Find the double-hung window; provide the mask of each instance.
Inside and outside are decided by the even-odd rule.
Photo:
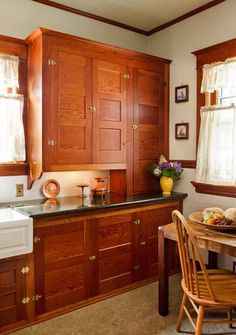
[[[0,164],[5,164],[22,162],[26,160],[25,147],[25,138],[23,120],[24,96],[17,93],[19,88],[19,58],[15,56],[2,54],[0,56]]]

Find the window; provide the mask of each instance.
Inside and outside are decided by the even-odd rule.
[[[8,55],[0,55],[0,163],[15,163],[21,161],[25,161],[25,141],[23,119],[24,98],[23,95],[17,93],[19,86],[18,74],[19,72],[19,57]]]
[[[197,192],[225,196],[236,197],[236,104],[236,38],[193,53],[197,56],[197,87],[198,91],[197,96],[197,164],[195,181],[191,183],[195,186]]]
[[[203,69],[203,76],[201,90],[202,93],[208,93],[216,91],[219,97],[218,101],[219,105],[201,108],[201,122],[197,158],[196,177],[196,181],[209,184],[222,185],[236,185],[236,105],[232,104],[235,98],[235,93],[236,89],[235,85],[236,63],[236,59],[232,58],[223,62],[219,62],[209,65],[205,65]]]
[[[232,103],[236,104],[236,88],[234,87],[224,87],[226,88],[222,88],[218,91],[218,95],[217,104],[219,105],[223,105],[223,106],[232,104]]]

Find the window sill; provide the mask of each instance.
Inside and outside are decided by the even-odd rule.
[[[195,187],[195,191],[198,193],[210,194],[213,195],[229,197],[236,197],[236,186],[225,186],[208,184],[200,183],[193,181],[191,181],[192,185]]]
[[[24,162],[22,163],[16,163],[4,164],[0,164],[0,176],[12,176],[27,175],[28,171],[28,164]]]

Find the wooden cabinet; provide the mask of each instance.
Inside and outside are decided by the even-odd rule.
[[[116,214],[108,215],[95,219],[93,223],[94,227],[94,253],[96,257],[95,268],[95,273],[93,285],[93,295],[105,293],[132,283],[135,281],[135,265],[137,256],[136,239],[136,224],[135,226],[136,215],[135,211],[127,212],[126,211],[120,212],[120,211]]]
[[[80,220],[77,216],[70,219],[64,218],[41,220],[34,232],[34,239],[35,243],[34,247],[35,267],[35,290],[39,298],[36,304],[36,314],[45,313],[77,302],[86,299],[90,294],[90,255],[89,236],[86,222],[82,219]]]
[[[36,220],[34,233],[35,243],[34,249],[35,267],[35,291],[39,298],[35,305],[37,315],[75,304],[88,298],[109,294],[115,290],[122,290],[140,281],[148,279],[152,280],[157,279],[158,273],[157,259],[158,255],[158,227],[171,221],[171,211],[175,209],[182,210],[182,201],[175,201],[167,203],[137,206],[109,211],[104,210],[96,213],[77,214]],[[176,246],[174,242],[169,250],[170,268],[172,272],[176,269]]]
[[[17,257],[5,259],[0,260],[0,328],[15,323],[19,322],[26,319],[26,305],[27,301],[26,292],[26,274],[25,270],[27,262],[25,256],[20,256],[22,257]]]
[[[133,174],[133,193],[145,193],[157,190],[158,183],[153,183],[153,177],[148,170],[148,166],[154,162],[158,162],[159,156],[165,151],[164,144],[164,137],[166,130],[164,126],[164,111],[163,106],[165,82],[164,79],[164,72],[155,72],[136,68],[134,71],[134,101],[133,148],[133,164],[132,168]]]
[[[125,65],[118,64],[108,61],[102,61],[94,59],[92,63],[93,79],[93,105],[95,109],[93,113],[93,163],[126,163],[126,143],[127,139],[126,130],[126,106],[127,84],[126,76],[127,68]]]
[[[126,130],[127,82],[126,78],[127,66],[116,62],[117,58],[102,56],[93,49],[93,44],[74,37],[38,31],[37,35],[33,34],[28,40],[29,83],[28,89],[30,116],[28,120],[29,142],[30,180],[38,179],[43,171],[81,170],[126,168],[126,143],[127,139]]]
[[[34,250],[31,254],[0,260],[0,333],[26,326],[27,324],[37,322],[87,304],[158,279],[158,227],[171,221],[171,211],[175,209],[182,210],[182,198],[158,203],[139,204],[115,208],[94,210],[71,214],[64,214],[34,219]],[[172,243],[169,249],[169,267],[172,274],[176,269],[176,244]]]
[[[153,190],[151,179],[146,170],[147,165],[158,157],[160,153],[168,154],[168,69],[170,61],[90,41],[76,37],[43,29],[39,29],[27,39],[28,47],[28,78],[29,116],[27,120],[28,125],[29,141],[27,150],[30,170],[29,187],[35,179],[39,179],[43,171],[88,170],[127,170],[126,183],[129,194],[145,192]]]
[[[92,161],[92,122],[93,114],[90,110],[92,105],[91,84],[91,58],[79,54],[78,48],[72,48],[65,43],[61,44],[47,38],[42,53],[44,59],[42,71],[44,75],[43,84],[43,134],[44,132],[43,145],[44,155],[43,160],[44,170],[48,171],[62,168],[66,165],[85,164],[90,164]]]

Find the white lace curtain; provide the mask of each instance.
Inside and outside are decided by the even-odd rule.
[[[20,161],[25,161],[25,141],[23,119],[23,113],[24,99],[23,95],[15,94],[8,94],[6,88],[11,88],[16,89],[19,87],[18,76],[19,58],[14,56],[0,55],[0,163],[4,163]]]
[[[233,105],[229,107],[219,107],[201,108],[201,122],[199,139],[195,180],[201,183],[221,185],[236,185],[236,107]]]
[[[227,59],[223,62],[219,62],[211,64],[204,65],[203,68],[203,77],[201,87],[201,93],[209,92],[213,92],[216,90],[227,87],[228,88],[236,87],[236,58],[230,58],[228,59]]]
[[[19,87],[18,73],[19,63],[19,58],[16,56],[4,55],[0,55],[0,89],[4,89],[8,87],[15,88],[15,89]]]

